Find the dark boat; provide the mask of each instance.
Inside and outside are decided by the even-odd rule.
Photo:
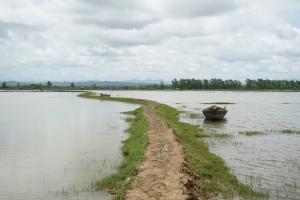
[[[110,94],[108,94],[100,93],[100,96],[103,97],[110,97]]]
[[[206,119],[211,120],[219,120],[223,119],[226,114],[228,111],[226,110],[226,106],[223,108],[222,108],[214,105],[210,107],[203,110],[202,111]]]

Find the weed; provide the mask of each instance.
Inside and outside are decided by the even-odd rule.
[[[201,104],[234,104],[236,103],[228,102],[208,102],[204,103]]]
[[[239,134],[243,134],[247,136],[261,135],[265,133],[257,131],[240,131]]]
[[[300,134],[300,131],[298,130],[285,129],[285,130],[280,131],[285,134]]]

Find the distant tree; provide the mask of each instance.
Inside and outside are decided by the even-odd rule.
[[[177,79],[173,79],[175,80],[172,80],[172,88],[175,89],[179,88],[179,83]]]
[[[6,82],[3,82],[2,84],[2,88],[5,89],[7,88]]]
[[[18,81],[17,85],[17,89],[20,89],[20,83]]]
[[[72,82],[70,85],[70,86],[73,90],[75,87],[74,83]]]
[[[52,83],[49,81],[48,80],[47,85],[47,86],[50,91],[50,87],[52,86]]]
[[[31,90],[41,90],[42,92],[42,89],[41,84],[32,84],[29,86],[33,89]]]
[[[160,85],[160,89],[162,89],[163,91],[164,87],[164,84],[161,80]]]
[[[97,89],[97,85],[96,84],[92,84],[93,89],[96,90]]]

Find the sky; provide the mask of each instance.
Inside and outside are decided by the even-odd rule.
[[[88,80],[109,81],[121,81],[134,79],[143,80],[150,79],[155,80],[159,79],[168,81],[183,78],[207,79],[216,78],[241,80],[262,78],[267,79],[300,79],[300,0],[160,0],[20,0],[0,0],[0,81],[48,80],[53,81],[84,81]]]

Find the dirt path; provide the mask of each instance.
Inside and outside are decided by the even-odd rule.
[[[185,158],[183,148],[176,139],[176,137],[171,129],[169,129],[165,123],[157,118],[155,114],[155,107],[160,104],[156,102],[151,102],[149,106],[144,107],[145,111],[145,116],[149,119],[150,130],[146,133],[149,134],[150,141],[145,154],[145,160],[142,165],[141,165],[136,168],[137,178],[132,184],[132,189],[126,191],[125,199],[169,199],[186,199],[190,198],[187,194],[185,186],[189,179],[183,172],[183,166],[185,162]]]

